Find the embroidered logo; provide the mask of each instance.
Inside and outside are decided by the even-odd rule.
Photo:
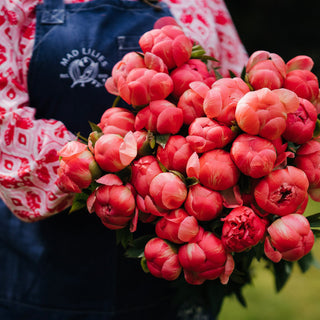
[[[105,71],[108,64],[105,56],[95,50],[91,48],[82,48],[79,50],[75,49],[70,51],[64,56],[60,62],[61,65],[67,68],[67,73],[61,73],[60,76],[61,79],[71,79],[73,83],[69,86],[72,88],[79,86],[83,87],[87,85],[87,84],[96,87],[100,87],[104,86],[106,79],[110,76],[106,73],[103,73],[104,69]]]

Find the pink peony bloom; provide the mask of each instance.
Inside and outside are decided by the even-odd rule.
[[[235,118],[240,128],[247,133],[253,135],[259,135],[262,137],[272,140],[279,138],[285,130],[286,127],[287,111],[294,112],[299,106],[299,99],[295,94],[284,89],[279,89],[279,91],[272,91],[267,88],[264,88],[259,90],[249,92],[240,99],[237,105],[235,113]]]
[[[225,190],[237,184],[240,174],[240,172],[232,160],[230,155],[227,151],[220,149],[216,149],[205,153],[200,157],[199,162],[199,179],[201,184],[213,190],[219,191],[220,190]]]
[[[193,151],[190,145],[187,141],[185,137],[178,135],[172,135],[168,140],[164,148],[160,145],[157,149],[157,158],[164,167],[169,170],[174,170],[179,172],[185,174],[186,165],[188,160],[192,154]]]
[[[113,107],[106,110],[103,114],[98,125],[101,129],[104,134],[111,133],[118,134],[123,137],[130,131],[134,131],[134,124],[135,118],[134,114],[130,111],[126,109],[117,107]]]
[[[173,104],[166,100],[157,100],[150,102],[149,106],[148,106],[138,112],[136,116],[135,123],[135,129],[138,130],[144,129],[161,134],[174,134],[178,133],[181,128],[183,124],[183,115],[182,110],[178,108]]]
[[[95,144],[94,149],[95,158],[101,169],[107,172],[116,172],[120,171],[130,164],[135,158],[137,154],[137,143],[134,137],[132,132],[128,132],[123,139],[120,135],[114,134],[106,134],[100,137]]]
[[[147,266],[151,274],[156,277],[165,279],[170,281],[174,280],[178,278],[181,272],[181,266],[178,259],[178,255],[173,248],[167,242],[162,239],[158,238],[154,238],[149,240],[145,247],[144,251],[144,255],[146,260]]]
[[[161,58],[167,66],[169,70],[182,65],[190,59],[192,51],[192,43],[190,39],[185,35],[183,31],[179,26],[175,25],[166,25],[160,29],[154,29],[149,31],[145,33],[140,37],[139,44],[141,48],[144,53],[150,52]]]
[[[173,92],[173,96],[178,99],[182,94],[190,88],[190,83],[197,81],[201,81],[211,83],[215,81],[215,77],[212,77],[209,72],[205,63],[198,59],[189,59],[186,63],[175,69],[170,73],[170,75],[173,81],[174,87]]]
[[[125,228],[132,219],[134,215],[136,206],[134,196],[130,188],[123,185],[121,180],[115,174],[108,174],[97,181],[104,185],[98,187],[89,197],[87,201],[87,205],[89,213],[95,212],[105,226],[110,229],[115,230]]]
[[[286,128],[282,136],[288,141],[293,142],[297,144],[302,144],[312,139],[314,130],[315,130],[317,118],[317,112],[315,106],[309,101],[300,97],[300,105],[298,109],[293,113],[289,113],[287,119],[286,124]]]
[[[243,97],[246,93],[250,91],[248,85],[240,78],[234,77],[236,78],[223,78],[218,80],[213,84],[211,88],[207,93],[205,97],[203,105],[203,109],[208,118],[214,118],[218,121],[226,125],[230,126],[234,123],[235,117],[235,112],[236,106],[241,97]]]
[[[173,83],[171,78],[168,74],[163,72],[159,72],[146,68],[136,68],[131,70],[125,79],[119,80],[118,85],[119,94],[122,99],[129,104],[133,106],[133,108],[139,108],[147,105],[150,101],[159,100],[167,98],[173,89]]]
[[[313,69],[314,64],[313,60],[309,56],[301,55],[300,55],[293,58],[286,63],[286,72],[289,73],[290,71],[299,69],[302,70],[307,70],[311,71],[312,67]]]
[[[296,155],[294,162],[295,166],[300,169],[304,171],[308,179],[309,183],[309,187],[308,192],[313,200],[320,201],[320,146],[320,142],[314,140],[310,140],[304,144],[297,150]]]
[[[131,183],[139,194],[144,198],[145,196],[149,194],[149,190],[150,184],[154,177],[163,172],[162,171],[157,160],[154,156],[150,155],[149,156],[145,156],[138,159],[134,161],[131,167],[132,168]]]
[[[188,135],[185,140],[191,145],[192,149],[198,153],[203,153],[215,149],[224,147],[229,143],[235,138],[236,134],[231,128],[225,125],[222,125],[217,122],[206,117],[196,118],[190,125]]]
[[[254,246],[258,244],[264,237],[266,232],[267,222],[256,215],[252,209],[248,207],[242,206],[233,209],[225,218],[221,219],[224,222],[222,230],[222,234],[221,239],[223,244],[228,251],[233,252],[241,252]]]
[[[133,134],[136,140],[137,144],[137,151],[138,155],[142,157],[143,156],[149,155],[151,154],[153,150],[150,144],[150,137],[148,132],[144,130],[136,130],[138,131],[134,131]]]
[[[210,89],[205,83],[198,81],[190,84],[191,87],[182,94],[179,99],[177,106],[179,108],[183,111],[183,122],[188,125],[192,123],[196,118],[204,116],[203,105],[204,98],[202,92],[204,90],[206,91]]]
[[[175,243],[180,244],[191,241],[199,232],[199,226],[197,221],[195,217],[191,216],[184,210],[182,208],[171,211],[163,217],[157,222],[155,230],[158,237],[164,239],[168,240]]]
[[[319,91],[319,84],[318,79],[315,74],[308,70],[291,70],[287,75],[283,87],[293,91],[301,98],[307,99],[312,102],[318,97]]]
[[[115,95],[119,95],[118,84],[119,83],[121,83],[126,80],[127,76],[131,70],[132,70],[136,68],[144,68],[145,66],[144,59],[138,53],[134,52],[128,52],[120,61],[115,64],[112,70],[112,76],[108,78],[105,84],[105,86],[108,92]]]
[[[201,228],[197,236],[190,242],[181,246],[178,253],[180,262],[184,272],[185,279],[189,284],[199,285],[208,280],[213,280],[220,277],[220,281],[225,285],[228,281],[230,276],[234,268],[234,262],[232,256],[226,252],[220,239],[216,237],[213,233],[205,231]]]
[[[184,205],[187,212],[198,220],[201,221],[209,221],[219,216],[222,211],[223,207],[223,199],[220,193],[202,186],[199,184],[190,187],[187,198]]]
[[[249,58],[248,62],[246,66],[246,70],[249,82],[254,89],[257,90],[263,88],[269,88],[270,90],[277,89],[282,87],[286,76],[286,64],[280,56],[276,54],[261,50],[253,53]]]
[[[276,220],[269,226],[267,230],[269,234],[265,241],[264,250],[267,257],[274,262],[278,262],[282,259],[289,261],[297,261],[311,251],[314,243],[314,236],[312,231],[311,231],[309,222],[303,215],[297,214],[290,214]]]
[[[242,173],[249,176],[253,178],[260,178],[268,174],[273,170],[277,157],[276,149],[272,143],[268,140],[260,137],[247,134],[242,134],[236,138],[232,144],[230,152],[232,159]]]
[[[89,150],[86,145],[78,141],[71,141],[66,144],[58,153],[60,160],[60,166],[58,170],[58,175],[59,177],[56,182],[57,186],[64,192],[70,192],[81,193],[83,189],[87,188],[91,184],[92,180],[100,176],[101,172],[92,154]]]
[[[177,209],[182,206],[187,196],[187,190],[186,186],[182,180],[176,175],[172,173],[168,172],[163,172],[154,177],[150,184],[149,193],[155,205],[163,209],[168,210],[172,210]]]
[[[292,166],[288,166],[284,169],[280,169],[273,171],[267,176],[261,179],[256,186],[254,190],[254,196],[257,203],[260,208],[269,213],[282,216],[296,212],[304,202],[306,197],[309,184],[306,174],[302,170]]]

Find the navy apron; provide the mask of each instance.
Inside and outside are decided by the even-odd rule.
[[[141,268],[138,260],[125,258],[120,247],[116,245],[115,232],[104,227],[96,215],[85,212],[70,213],[64,212],[44,220],[30,224],[19,221],[0,201],[1,222],[0,227],[0,320],[116,320],[137,319],[141,320],[176,319],[175,312],[170,309],[171,293],[171,286],[169,282],[144,273]],[[155,21],[162,16],[171,15],[168,9],[163,3],[161,12],[141,2],[113,0],[94,0],[88,3],[64,4],[62,0],[45,0],[43,4],[37,6],[36,11],[37,22],[35,45],[28,76],[28,85],[31,107],[36,108],[37,118],[56,119],[63,121],[69,130],[75,133],[80,132],[84,135],[89,132],[88,120],[97,123],[105,109],[111,106],[115,96],[109,95],[104,87],[105,80],[110,76],[113,65],[126,53],[130,51],[139,50],[138,41],[141,35],[152,28]]]

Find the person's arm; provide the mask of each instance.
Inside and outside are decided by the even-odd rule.
[[[52,120],[35,120],[35,109],[28,108],[28,97],[26,81],[26,76],[30,54],[33,46],[34,28],[34,7],[38,1],[4,0],[4,4],[0,8],[0,140],[0,197],[16,216],[25,221],[35,221],[61,211],[71,204],[71,196],[61,192],[55,184],[59,162],[57,151],[68,141],[74,138],[60,121]]]

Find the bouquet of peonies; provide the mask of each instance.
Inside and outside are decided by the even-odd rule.
[[[318,230],[320,214],[307,217],[303,216],[309,197],[320,202],[320,146],[318,118],[320,107],[318,78],[311,72],[314,63],[309,56],[297,56],[286,63],[279,55],[265,51],[257,51],[251,55],[241,75],[237,76],[231,72],[229,78],[219,75],[219,62],[210,60],[199,45],[194,45],[178,25],[168,24],[144,33],[140,39],[141,52],[129,52],[114,66],[111,77],[106,82],[106,90],[129,104],[128,108],[114,106],[106,110],[98,124],[91,124],[92,131],[88,139],[69,142],[59,153],[61,162],[57,184],[63,191],[77,193],[71,211],[87,206],[88,211],[96,214],[107,228],[117,231],[118,238],[127,250],[127,256],[140,258],[144,270],[154,276],[168,280],[184,279],[187,284],[202,285],[218,278],[227,292],[235,292],[242,303],[241,286],[251,281],[249,269],[254,258],[272,265],[279,291],[288,277],[293,263],[297,261],[304,272],[312,263],[311,250]],[[154,233],[135,238],[135,231],[143,224],[153,225]]]

